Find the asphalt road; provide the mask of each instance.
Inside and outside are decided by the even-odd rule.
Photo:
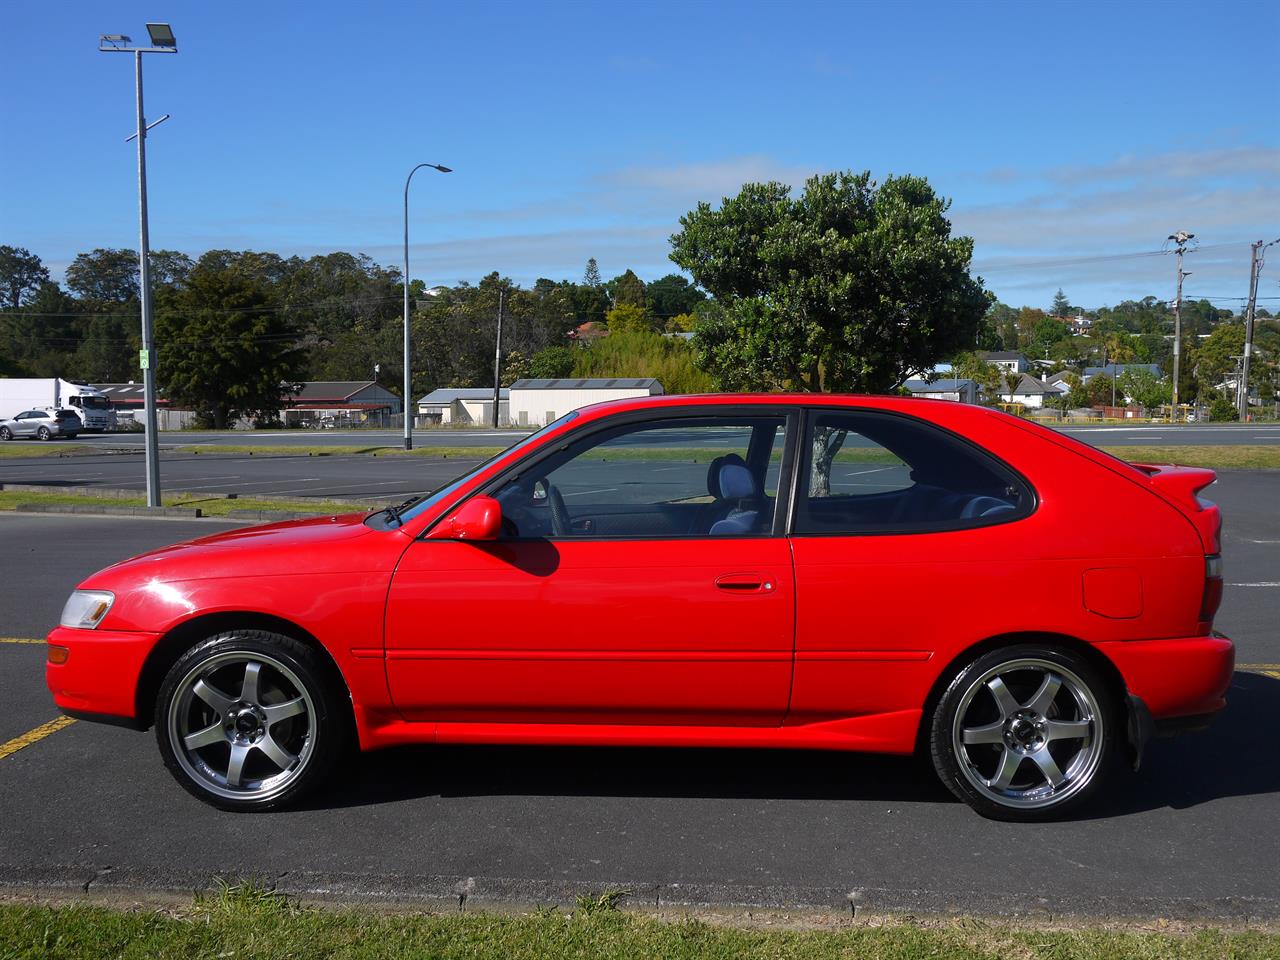
[[[1062,427],[1062,432],[1094,444],[1117,445],[1151,444],[1170,445],[1191,445],[1264,444],[1280,442],[1280,424],[1138,424],[1102,424]],[[238,445],[282,446],[280,445],[402,447],[403,435],[397,430],[369,430],[209,431],[168,431],[159,433],[160,447]],[[414,446],[484,446],[509,445],[529,432],[520,430],[455,429],[433,428],[414,431]],[[143,447],[146,439],[142,433],[92,434],[78,435],[74,442],[103,447]],[[35,444],[41,441],[24,441],[13,444]]]
[[[1280,740],[1275,736],[1280,677],[1238,672],[1227,709],[1209,732],[1153,743],[1140,773],[1120,778],[1104,804],[1073,821],[1031,827],[986,822],[949,797],[928,771],[912,760],[814,752],[408,747],[352,759],[334,786],[300,810],[254,817],[220,813],[189,797],[163,771],[152,736],[78,721],[0,760],[0,806],[8,816],[0,851],[0,886],[44,885],[72,890],[193,889],[215,877],[260,877],[287,891],[318,895],[453,903],[469,881],[472,901],[563,901],[584,890],[621,887],[642,903],[732,903],[847,910],[850,891],[870,910],[1258,918],[1280,918]],[[55,621],[66,593],[87,573],[129,554],[226,527],[218,522],[0,515],[0,637],[37,638]],[[1240,663],[1280,664],[1280,512],[1275,509],[1280,476],[1269,472],[1223,471],[1214,492],[1226,513],[1227,590],[1217,626],[1238,640]],[[0,642],[0,742],[57,718],[41,677],[42,646]]]

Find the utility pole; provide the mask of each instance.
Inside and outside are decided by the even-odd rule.
[[[1176,274],[1176,293],[1174,302],[1175,322],[1175,333],[1173,351],[1173,373],[1171,422],[1176,422],[1178,413],[1181,346],[1181,327],[1180,310],[1183,279],[1191,274],[1183,271],[1182,265],[1186,244],[1196,236],[1185,231],[1179,231],[1166,239],[1176,242],[1177,269]]]
[[[502,341],[502,334],[505,290],[500,289],[497,322],[497,330],[494,365],[494,385],[492,423],[492,427],[496,429],[499,425],[501,365]]]
[[[1244,397],[1239,408],[1241,421],[1246,420],[1248,409],[1248,385],[1253,346],[1257,292],[1262,268],[1264,264],[1266,249],[1280,242],[1279,238],[1268,243],[1258,241],[1251,245],[1251,261],[1249,294],[1246,312],[1246,327],[1242,369],[1244,388]]]

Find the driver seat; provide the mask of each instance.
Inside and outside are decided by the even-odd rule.
[[[760,516],[759,491],[754,477],[748,468],[740,463],[726,462],[720,466],[717,478],[720,498],[725,501],[736,501],[737,505],[724,517],[711,525],[709,532],[711,536],[755,533]]]

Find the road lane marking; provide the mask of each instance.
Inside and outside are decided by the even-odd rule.
[[[1271,581],[1267,582],[1256,582],[1234,583],[1228,583],[1227,586],[1234,587],[1280,587],[1280,581]]]
[[[76,722],[72,717],[60,716],[0,745],[0,760],[4,759],[26,747],[34,744],[56,732]]]
[[[47,641],[41,639],[20,638],[4,637],[0,637],[0,644],[36,645],[43,644]]]

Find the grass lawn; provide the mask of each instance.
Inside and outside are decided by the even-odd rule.
[[[304,499],[285,500],[244,498],[237,499],[211,498],[205,495],[176,493],[163,495],[163,505],[169,507],[198,507],[205,516],[226,516],[233,510],[283,511],[319,515],[328,515],[366,511],[373,505],[365,503]],[[13,511],[20,504],[28,503],[56,505],[128,506],[142,506],[146,504],[145,494],[120,499],[78,495],[36,492],[0,491],[0,511]]]
[[[1130,462],[1162,464],[1172,463],[1218,469],[1239,468],[1261,468],[1280,469],[1280,445],[1243,444],[1239,445],[1198,445],[1176,446],[1143,445],[1129,446],[1101,446],[1102,450]]]
[[[1189,933],[1110,930],[1095,928],[1037,931],[974,920],[950,919],[929,925],[897,920],[875,925],[846,921],[811,930],[720,925],[692,919],[670,921],[613,910],[608,899],[583,899],[574,911],[547,909],[521,914],[400,914],[308,908],[256,891],[229,890],[176,910],[116,910],[86,906],[0,905],[0,956],[7,959],[96,960],[103,957],[160,960],[221,960],[225,958],[349,958],[355,960],[382,958],[499,958],[509,960],[699,958],[843,958],[847,960],[950,960],[1024,958],[1028,960],[1116,960],[1160,958],[1262,960],[1280,953],[1280,936],[1271,933],[1204,930]]]
[[[83,454],[92,448],[82,444],[69,443],[65,441],[52,441],[38,445],[22,443],[10,443],[0,442],[0,458],[15,457],[44,457]]]

